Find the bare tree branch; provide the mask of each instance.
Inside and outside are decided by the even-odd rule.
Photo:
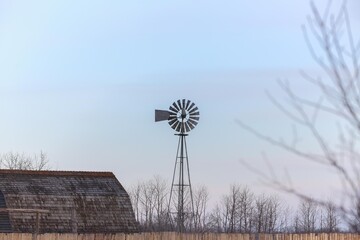
[[[350,227],[356,231],[360,231],[360,153],[357,145],[360,141],[360,68],[359,64],[360,52],[360,39],[354,39],[346,0],[344,0],[336,11],[332,11],[333,2],[329,0],[322,14],[313,2],[311,2],[311,16],[307,16],[307,26],[302,27],[305,41],[312,57],[326,76],[312,76],[302,71],[303,79],[311,84],[321,95],[308,100],[303,93],[297,93],[291,87],[288,81],[278,81],[279,86],[288,99],[284,105],[269,93],[267,95],[271,102],[294,124],[311,133],[312,141],[317,143],[319,153],[309,153],[295,144],[299,136],[295,130],[293,144],[286,143],[282,140],[277,140],[253,128],[239,120],[235,120],[242,128],[263,140],[311,162],[319,163],[331,169],[339,178],[345,192],[343,198],[348,198],[339,205],[334,206],[321,199],[314,199],[301,192],[290,184],[291,180],[286,183],[279,181],[271,167],[269,176],[245,163],[246,167],[257,174],[269,185],[276,188],[294,195],[310,203],[314,202],[322,206],[321,215],[321,227],[333,231],[338,221],[334,219],[333,208],[342,213],[342,218],[346,219]],[[339,141],[337,145],[328,140],[326,136],[318,126],[320,118],[325,113],[338,124]],[[301,227],[301,216],[296,217],[297,229]],[[311,229],[307,223],[307,231]],[[345,132],[341,129],[350,129]]]

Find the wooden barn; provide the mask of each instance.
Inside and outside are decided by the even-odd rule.
[[[0,232],[31,233],[35,232],[44,233],[49,233],[53,232],[60,233],[116,233],[120,232],[127,233],[133,233],[138,231],[137,225],[128,194],[112,172],[90,172],[44,171],[4,170],[0,170]]]

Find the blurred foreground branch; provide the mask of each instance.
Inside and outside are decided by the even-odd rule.
[[[313,152],[300,148],[295,144],[296,140],[287,142],[267,135],[238,120],[238,123],[241,127],[261,139],[308,161],[321,164],[328,168],[338,176],[345,194],[343,203],[335,205],[327,200],[319,199],[314,199],[292,186],[290,182],[279,181],[273,173],[266,173],[254,168],[245,162],[247,167],[258,174],[269,184],[279,189],[298,196],[309,204],[314,202],[327,208],[329,213],[328,228],[332,231],[337,220],[331,219],[332,210],[336,209],[353,231],[360,231],[360,152],[357,145],[360,137],[360,39],[354,36],[349,15],[347,2],[343,1],[339,9],[332,13],[332,1],[329,1],[323,13],[311,2],[311,14],[307,19],[307,25],[303,27],[304,37],[311,55],[324,74],[320,76],[313,76],[305,72],[301,73],[304,80],[321,94],[310,99],[306,99],[304,92],[295,92],[288,81],[284,80],[278,82],[280,87],[288,99],[284,104],[269,94],[269,98],[275,106],[297,126],[310,133],[311,141],[316,143],[318,151]],[[327,137],[327,133],[321,130],[320,115],[328,120],[331,119],[338,124],[338,132],[339,138],[336,144],[332,143]],[[311,219],[307,219],[306,231],[311,230]],[[304,205],[303,208],[310,207]]]

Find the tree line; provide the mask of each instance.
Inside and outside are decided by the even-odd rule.
[[[25,170],[36,170],[38,171],[43,170],[47,170],[51,169],[48,157],[46,153],[42,151],[41,150],[39,154],[33,153],[35,154],[30,154],[15,152],[10,151],[2,154],[0,154],[0,169]]]
[[[197,187],[193,189],[193,195],[194,207],[193,214],[188,214],[185,223],[186,231],[193,232],[243,233],[298,233],[323,232],[328,233],[333,232],[344,231],[344,223],[341,222],[341,216],[337,211],[334,204],[329,201],[327,205],[320,205],[313,201],[302,199],[295,208],[291,208],[286,202],[282,200],[276,195],[256,194],[248,187],[235,184],[230,186],[228,193],[220,197],[214,206],[209,205],[209,194],[208,189],[204,186]],[[130,188],[129,193],[132,203],[136,219],[142,231],[172,231],[176,230],[176,222],[168,211],[169,191],[170,187],[165,180],[158,176],[149,180],[137,183]],[[189,205],[187,211],[192,212]]]

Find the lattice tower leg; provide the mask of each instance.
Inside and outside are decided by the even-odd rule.
[[[181,233],[185,231],[187,226],[191,231],[194,219],[194,214],[193,195],[191,186],[190,173],[186,141],[186,135],[185,133],[176,134],[180,137],[179,138],[178,146],[174,169],[169,200],[168,206],[170,218],[172,222],[176,222],[177,231]]]

